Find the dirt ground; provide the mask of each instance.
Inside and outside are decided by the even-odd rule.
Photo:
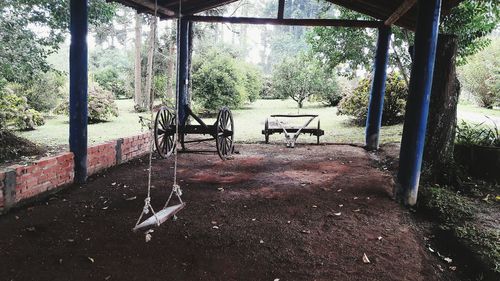
[[[174,221],[168,221],[154,231],[150,242],[146,243],[144,234],[130,231],[141,211],[146,193],[147,166],[145,158],[122,165],[90,178],[88,184],[72,186],[47,200],[0,217],[0,280],[278,280],[459,280],[451,271],[439,269],[441,261],[426,250],[424,234],[415,226],[409,212],[390,199],[393,183],[390,173],[377,168],[373,155],[358,147],[346,145],[300,145],[291,150],[280,145],[238,145],[239,152],[233,160],[222,161],[214,154],[179,154],[179,179],[187,205]],[[153,161],[153,204],[158,208],[163,205],[172,183],[172,159]],[[363,263],[363,253],[371,262]]]

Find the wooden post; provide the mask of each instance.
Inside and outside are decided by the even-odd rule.
[[[415,205],[417,200],[418,190],[424,147],[430,96],[433,76],[441,6],[441,0],[418,0],[418,13],[415,40],[414,60],[413,60],[406,111],[400,154],[400,165],[398,175],[398,182],[394,195],[406,205]]]
[[[69,139],[70,151],[74,153],[75,181],[79,183],[85,182],[87,177],[87,121],[88,115],[87,102],[88,78],[87,67],[88,63],[87,54],[88,53],[86,40],[88,28],[87,0],[70,0],[70,31],[71,35],[70,56],[70,107],[69,105],[70,118]]]
[[[366,145],[366,149],[371,150],[377,150],[379,146],[379,135],[383,112],[386,80],[386,76],[388,60],[391,31],[390,27],[381,27],[379,30],[376,54],[374,66],[374,72],[371,89],[366,124],[366,131],[365,135]]]
[[[278,6],[278,10],[277,19],[282,19],[284,18],[284,14],[285,0],[279,0]]]
[[[180,19],[179,21],[178,34],[179,38],[178,42],[179,46],[178,49],[179,53],[178,72],[179,82],[177,86],[178,88],[178,99],[177,103],[179,107],[179,118],[178,123],[180,127],[185,126],[188,116],[187,112],[188,100],[189,78],[189,21],[185,19]]]

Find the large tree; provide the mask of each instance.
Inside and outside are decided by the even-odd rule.
[[[305,55],[299,55],[294,57],[285,59],[274,68],[272,75],[272,90],[275,96],[285,99],[290,98],[297,102],[299,108],[303,108],[303,103],[310,97],[315,95],[319,98],[326,93],[334,94],[338,94],[339,89],[334,75],[319,62]]]
[[[67,36],[69,27],[69,8],[66,0],[1,0],[0,5],[0,78],[10,82],[28,83],[38,76],[51,69],[46,59],[48,55],[58,50],[60,45]],[[89,22],[91,26],[107,23],[111,20],[116,6],[108,4],[103,0],[89,0]]]

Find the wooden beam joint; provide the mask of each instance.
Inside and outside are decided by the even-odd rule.
[[[278,19],[282,19],[284,18],[284,14],[285,0],[279,0],[278,7],[278,13],[277,17]]]
[[[417,1],[418,0],[405,0],[389,17],[385,20],[384,25],[389,26],[390,26],[396,22],[403,16],[414,6]]]

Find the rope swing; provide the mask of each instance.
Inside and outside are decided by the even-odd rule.
[[[151,237],[150,233],[153,226],[158,226],[172,217],[175,217],[176,213],[185,207],[186,203],[182,201],[182,191],[177,182],[178,151],[179,143],[179,133],[177,124],[177,120],[179,120],[179,87],[177,87],[176,94],[176,105],[175,109],[176,113],[175,120],[176,127],[174,139],[175,139],[174,156],[174,168],[173,183],[171,191],[163,207],[160,211],[156,212],[151,204],[151,190],[152,168],[152,162],[154,135],[155,128],[150,123],[150,141],[147,188],[147,196],[144,200],[144,205],[141,213],[133,229],[135,231],[142,229],[149,229],[145,232],[146,236],[146,241],[150,241]],[[153,51],[155,47],[157,22],[157,15],[158,5],[157,0],[155,0],[154,13],[154,19],[155,23],[153,28],[152,43]],[[153,115],[154,91],[150,91],[150,119],[152,123],[154,117]],[[169,206],[169,204],[174,194],[177,198],[180,204]],[[179,48],[180,42],[179,32],[180,28],[178,26],[177,31],[177,45]],[[179,24],[182,17],[181,12],[181,1],[179,0]],[[179,66],[180,55],[177,51],[177,69]],[[179,72],[177,70],[176,85],[179,85]],[[143,221],[144,216],[149,214],[151,211],[151,216]],[[154,65],[154,54],[153,57],[153,61],[152,65]]]

